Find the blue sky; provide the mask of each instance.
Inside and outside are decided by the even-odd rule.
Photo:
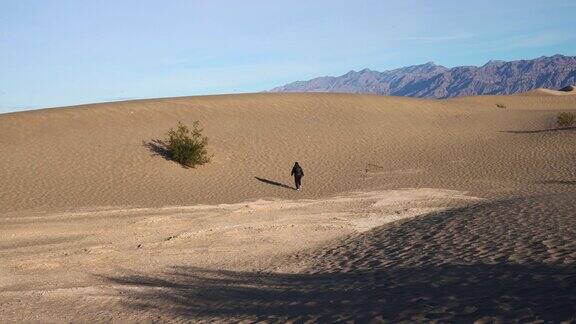
[[[501,0],[467,1],[457,0],[348,1],[332,0],[328,1],[192,0],[155,1],[147,0],[0,0],[0,112],[126,99],[262,91],[288,82],[326,75],[341,75],[353,69],[371,68],[378,71],[433,61],[449,67],[459,65],[481,65],[491,59],[511,60],[557,54],[576,55],[576,0]]]

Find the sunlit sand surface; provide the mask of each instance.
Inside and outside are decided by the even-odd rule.
[[[463,97],[444,101],[345,94],[253,94],[172,98],[97,104],[0,115],[0,322],[53,322],[242,321],[410,321],[559,321],[576,319],[576,166],[576,129],[556,127],[557,113],[576,112],[576,96],[539,89],[523,95]],[[212,163],[188,170],[165,158],[152,144],[180,121],[189,124],[198,119],[209,141]],[[294,190],[289,171],[296,160],[304,167],[303,191]]]

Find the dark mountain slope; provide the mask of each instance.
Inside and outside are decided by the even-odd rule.
[[[351,71],[341,76],[335,77],[329,76],[316,78],[308,81],[299,81],[269,90],[273,92],[336,92],[359,93],[430,98],[447,98],[466,95],[512,94],[539,88],[559,89],[576,83],[576,57],[559,55],[549,57],[542,57],[531,60],[523,60],[507,62],[501,61],[491,61],[481,67],[467,66],[448,68],[430,62],[425,64],[407,67],[381,72],[366,69],[359,71]]]

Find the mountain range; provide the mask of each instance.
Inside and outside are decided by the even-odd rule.
[[[340,76],[327,76],[315,78],[307,81],[298,81],[274,88],[269,92],[330,92],[361,93],[428,98],[447,98],[471,95],[494,95],[518,93],[540,88],[559,89],[567,86],[576,84],[576,56],[565,56],[560,54],[549,57],[545,56],[530,60],[504,61],[492,60],[482,66],[461,66],[449,68],[430,62],[420,65],[410,66],[381,72],[368,69],[357,71],[352,71]]]

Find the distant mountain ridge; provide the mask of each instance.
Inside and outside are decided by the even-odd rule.
[[[328,76],[315,78],[307,81],[298,81],[274,88],[269,92],[330,92],[363,93],[386,95],[428,98],[447,98],[470,95],[483,95],[512,94],[540,88],[559,89],[567,86],[576,84],[576,56],[558,55],[549,57],[545,56],[531,60],[505,61],[492,60],[482,66],[462,66],[449,68],[430,62],[420,65],[410,66],[381,72],[365,69],[358,71],[351,71],[338,77]]]

